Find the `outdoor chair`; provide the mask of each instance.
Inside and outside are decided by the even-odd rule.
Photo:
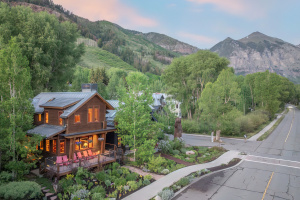
[[[85,157],[88,159],[92,159],[93,157],[88,155],[87,151],[83,151],[84,158]]]
[[[85,159],[82,155],[81,152],[77,152],[77,155],[78,159],[82,160],[86,160]]]
[[[69,165],[71,163],[67,157],[67,155],[65,155],[62,157],[63,161],[63,165]]]
[[[57,156],[56,159],[56,164],[62,166],[63,166],[63,163],[62,156]]]
[[[88,155],[93,158],[97,157],[97,156],[94,152],[94,155],[91,150],[88,150]]]
[[[78,163],[79,161],[79,160],[76,155],[75,152],[73,156],[73,161],[74,163]]]

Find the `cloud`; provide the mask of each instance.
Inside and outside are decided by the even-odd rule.
[[[231,14],[240,16],[244,16],[248,18],[259,18],[265,16],[265,8],[267,7],[265,3],[260,3],[260,1],[238,0],[185,0],[187,1],[201,5],[209,4],[215,6],[216,10],[220,10]]]
[[[194,34],[186,32],[179,32],[178,35],[179,37],[184,38],[185,41],[189,40],[189,43],[193,45],[198,46],[201,48],[206,47],[211,47],[209,46],[214,45],[219,42],[219,40],[215,38],[209,37],[202,35]]]
[[[154,27],[158,25],[158,23],[156,20],[143,16],[135,9],[124,4],[119,0],[90,0],[86,1],[82,0],[54,0],[54,3],[62,5],[65,8],[77,15],[87,18],[92,21],[105,20],[123,25],[127,28],[146,27]]]

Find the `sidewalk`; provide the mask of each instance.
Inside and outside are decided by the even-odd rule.
[[[136,192],[125,198],[123,199],[128,200],[148,200],[156,196],[158,192],[160,192],[163,188],[171,186],[173,183],[186,176],[192,173],[200,170],[209,168],[221,165],[222,164],[226,164],[232,160],[233,158],[237,158],[240,157],[238,151],[228,151],[221,156],[217,159],[213,161],[208,163],[195,165],[183,168],[180,169],[171,173],[149,185]]]

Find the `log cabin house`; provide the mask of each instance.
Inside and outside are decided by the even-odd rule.
[[[109,133],[113,134],[116,130],[113,123],[108,125],[105,117],[108,110],[114,110],[113,106],[111,105],[97,93],[97,84],[82,84],[82,92],[53,92],[41,93],[32,99],[32,103],[35,109],[34,122],[36,127],[26,132],[28,135],[35,134],[41,135],[44,139],[42,140],[37,148],[42,150],[42,154],[45,159],[45,170],[52,170],[58,176],[70,173],[74,167],[82,166],[85,167],[93,167],[116,161],[116,147],[113,143],[112,145],[106,143],[106,135]],[[74,157],[79,152],[87,151],[92,150],[93,156],[82,160]],[[57,158],[61,156],[67,156],[68,159],[67,163],[57,164]]]

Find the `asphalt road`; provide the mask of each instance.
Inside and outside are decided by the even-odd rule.
[[[280,124],[266,140],[262,142],[254,141],[253,142],[240,140],[228,139],[222,139],[225,143],[223,146],[228,149],[234,149],[247,153],[242,163],[237,167],[216,173],[203,178],[190,186],[173,199],[180,200],[206,199],[215,200],[254,200],[258,199],[271,200],[283,200],[287,199],[300,200],[300,112],[298,109],[291,109]],[[184,135],[186,142],[192,145],[198,145],[211,146],[209,142],[210,138]]]

